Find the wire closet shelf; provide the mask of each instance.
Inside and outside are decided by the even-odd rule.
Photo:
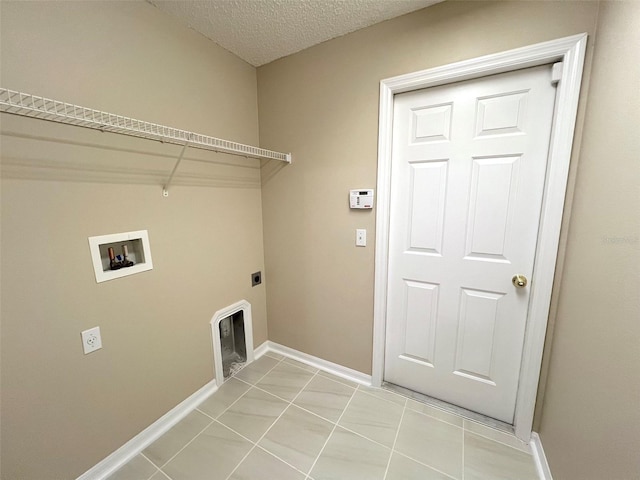
[[[192,132],[123,116],[80,106],[64,102],[4,88],[0,88],[0,111],[6,113],[34,118],[115,133],[197,148],[248,157],[281,161],[291,164],[291,155]]]

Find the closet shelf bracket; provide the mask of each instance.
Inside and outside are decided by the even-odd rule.
[[[165,183],[163,187],[163,196],[168,198],[169,192],[168,190],[177,169],[180,164],[189,145],[189,141],[185,142],[178,158],[170,174],[168,179]]]
[[[47,98],[0,87],[0,112],[88,128],[101,131],[121,134],[174,144],[182,145],[183,149],[177,163],[164,187],[166,191],[181,160],[188,145],[189,147],[252,158],[282,161],[290,164],[292,160],[291,154],[269,150],[175,128],[148,122]]]

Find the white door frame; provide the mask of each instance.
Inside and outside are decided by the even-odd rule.
[[[514,426],[516,436],[528,444],[531,433],[555,269],[581,81],[586,47],[587,33],[559,39],[382,80],[380,87],[378,163],[377,179],[375,275],[374,298],[374,324],[372,384],[378,386],[382,385],[384,369],[390,205],[393,112],[395,94],[551,63],[562,62],[562,73],[557,89],[544,195],[531,289],[530,304],[525,335],[520,379],[516,402]]]

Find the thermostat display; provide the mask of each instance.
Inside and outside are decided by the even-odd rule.
[[[355,209],[370,209],[373,207],[374,193],[374,189],[360,189],[356,190],[350,190],[350,208]]]

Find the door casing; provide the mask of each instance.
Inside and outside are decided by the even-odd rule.
[[[514,429],[516,437],[528,443],[531,436],[537,391],[557,256],[580,88],[586,48],[587,33],[572,36],[390,78],[380,81],[379,130],[377,183],[375,272],[374,285],[374,323],[372,385],[381,386],[384,375],[385,336],[386,322],[390,203],[393,113],[395,94],[551,63],[562,62],[561,77],[558,83],[544,189],[544,195],[532,281],[532,286],[514,420]]]

